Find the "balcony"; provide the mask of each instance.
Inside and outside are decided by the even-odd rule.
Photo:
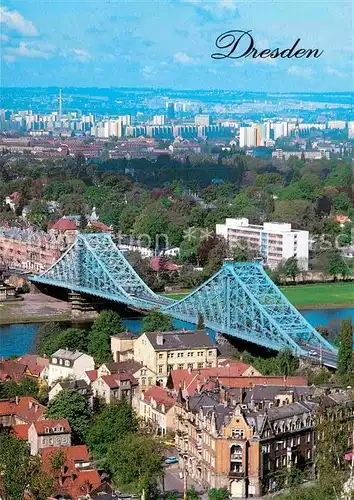
[[[242,462],[242,454],[231,454],[230,456],[230,460],[233,461],[237,461]]]
[[[230,478],[243,479],[245,477],[245,473],[243,472],[238,471],[234,471],[230,470],[228,474],[228,475]]]

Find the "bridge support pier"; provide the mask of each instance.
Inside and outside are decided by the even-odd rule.
[[[72,292],[72,290],[69,294],[69,301],[71,304],[71,315],[73,319],[96,319],[99,314],[101,304],[102,306],[102,301],[98,301],[92,300],[88,298],[77,292]]]

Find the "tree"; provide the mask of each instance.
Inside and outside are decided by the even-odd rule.
[[[125,328],[118,313],[110,310],[106,310],[101,312],[98,318],[94,322],[88,336],[88,353],[93,356],[97,364],[101,364],[112,360],[112,355],[110,347],[110,337],[115,334],[125,331]]]
[[[27,444],[24,440],[18,439],[4,431],[0,431],[0,457],[1,483],[3,494],[3,498],[10,500],[21,500],[28,496],[40,500],[46,500],[53,492],[53,479],[42,470],[40,456],[31,457],[29,448]]]
[[[143,318],[142,325],[142,332],[157,332],[170,331],[174,329],[173,326],[172,317],[168,315],[164,315],[164,314],[158,311],[152,311],[147,315]]]
[[[34,337],[33,344],[33,350],[37,353],[42,356],[45,354],[48,355],[46,352],[46,349],[55,338],[62,330],[62,329],[59,323],[52,322],[48,323],[44,323],[38,328]]]
[[[0,398],[13,398],[17,396],[31,396],[37,399],[38,393],[38,387],[37,383],[34,379],[30,378],[24,378],[18,382],[12,381],[14,380],[9,380],[4,382],[0,382]]]
[[[351,318],[349,317],[341,321],[340,336],[340,340],[338,356],[337,367],[337,373],[341,376],[352,373],[354,368],[353,359],[353,340],[352,325]]]
[[[132,490],[140,494],[144,491],[147,499],[157,498],[156,492],[157,480],[163,475],[163,445],[157,440],[147,436],[142,436],[135,434],[130,434],[115,442],[110,446],[107,456],[107,466],[112,475],[113,481],[116,486],[123,489],[127,487]]]
[[[283,267],[283,271],[286,276],[291,277],[294,282],[295,282],[297,276],[299,275],[300,271],[298,266],[298,262],[297,258],[293,256],[286,260]]]
[[[199,330],[204,330],[205,328],[204,318],[202,314],[200,313],[198,313],[198,320],[196,329]]]
[[[210,499],[208,500],[229,500],[231,497],[230,492],[226,489],[228,488],[222,488],[216,489],[218,488],[212,488],[209,492],[208,498]]]
[[[109,446],[113,443],[129,434],[137,432],[138,428],[138,422],[134,411],[130,405],[124,401],[119,402],[103,407],[101,411],[95,416],[92,424],[87,434],[86,442],[95,459],[99,459],[106,456]]]
[[[193,486],[187,490],[187,500],[199,500],[200,497],[199,496],[194,486]]]
[[[47,228],[49,217],[49,211],[46,203],[40,200],[34,200],[31,204],[26,219],[33,224],[37,226],[42,230],[46,230]]]
[[[75,328],[70,328],[61,331],[54,337],[49,337],[43,341],[40,347],[40,351],[44,353],[48,356],[50,356],[60,348],[66,348],[73,351],[77,350],[83,352],[87,352],[87,332],[85,329]]]
[[[328,274],[333,277],[334,281],[338,275],[342,275],[343,278],[348,275],[350,271],[346,263],[340,253],[337,249],[331,249],[328,256],[328,261],[327,270]]]
[[[66,418],[68,421],[72,430],[73,440],[77,442],[83,442],[89,427],[91,419],[91,413],[86,398],[80,394],[71,389],[63,389],[50,401],[45,412],[46,418],[58,419],[59,418]]]

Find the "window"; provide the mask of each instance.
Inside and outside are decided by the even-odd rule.
[[[174,357],[174,353],[172,352],[167,354],[169,355],[168,356],[169,358],[173,358]]]
[[[53,364],[57,364],[57,358],[53,358],[52,361]]]
[[[306,453],[306,457],[307,459],[311,459],[311,449],[308,449]]]
[[[159,353],[158,356],[159,359],[162,359],[163,357],[163,353]]]
[[[198,363],[197,365],[198,369],[202,369],[203,367],[203,363]]]
[[[279,466],[279,458],[276,458],[275,465],[276,468],[280,467]]]
[[[168,367],[168,373],[173,370],[173,365],[168,365],[167,369]]]
[[[232,438],[235,439],[243,439],[244,437],[244,430],[239,428],[234,428],[236,429],[232,429],[231,434]]]
[[[178,358],[183,357],[183,353],[182,352],[178,352],[177,355],[177,357],[180,357]]]
[[[163,365],[159,365],[158,368],[158,372],[159,374],[163,373]]]
[[[150,377],[148,377],[148,384],[149,386],[152,385],[152,378]]]
[[[214,353],[211,349],[209,352],[208,350],[208,356],[213,356],[213,352]]]
[[[193,369],[193,363],[188,363],[187,367],[189,368],[187,369]]]
[[[59,359],[59,364],[62,365],[63,364],[63,360],[61,359]]]
[[[184,364],[178,364],[178,369],[184,369]]]
[[[310,443],[311,441],[311,433],[308,433],[307,436],[307,443]]]
[[[70,361],[69,360],[65,360],[65,366],[70,367]]]
[[[282,456],[282,465],[285,466],[286,464],[286,456]]]

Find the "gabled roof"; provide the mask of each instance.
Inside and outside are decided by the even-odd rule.
[[[29,424],[18,424],[11,427],[11,431],[14,436],[19,439],[22,439],[27,441],[28,439]]]
[[[33,376],[38,376],[42,373],[43,369],[49,365],[49,361],[48,358],[41,357],[35,354],[25,354],[17,359],[17,362],[26,365],[28,369]]]
[[[66,433],[71,433],[71,429],[69,423],[67,419],[46,419],[42,420],[32,423],[38,435],[55,434]]]
[[[35,422],[40,419],[44,415],[45,407],[39,403],[36,399],[32,397],[25,396],[12,399],[4,399],[0,400],[0,416],[16,416],[25,423],[30,423]]]
[[[92,490],[96,488],[101,484],[100,477],[91,460],[86,445],[55,448],[45,448],[41,450],[42,461],[44,470],[50,474],[52,471],[51,462],[53,457],[59,452],[63,453],[65,461],[61,471],[60,484],[56,483],[55,494],[69,495],[74,500],[86,495]]]
[[[160,332],[147,332],[145,334],[156,351],[157,350],[187,349],[206,348],[216,348],[216,345],[214,344],[212,339],[205,330],[178,330],[180,331]],[[162,344],[158,343],[159,338],[162,338]]]
[[[26,365],[14,360],[7,360],[2,358],[0,362],[0,380],[11,380],[16,382],[20,380],[25,377],[26,373]]]
[[[146,391],[142,396],[144,401],[151,404],[152,400],[156,402],[157,406],[160,407],[164,405],[166,411],[175,405],[176,401],[174,397],[168,392],[168,390],[160,386],[153,386]]]
[[[111,373],[115,373],[126,372],[132,374],[136,373],[141,367],[142,369],[142,365],[136,361],[132,360],[126,360],[128,361],[116,362],[112,362],[104,363],[104,364]]]
[[[98,376],[98,371],[96,370],[90,370],[85,372],[90,381],[92,382],[96,380]]]
[[[51,358],[59,358],[71,361],[74,361],[84,354],[85,353],[83,353],[79,351],[73,351],[65,349],[59,349],[54,353],[52,354]]]
[[[64,232],[70,230],[77,230],[77,225],[75,221],[62,217],[64,218],[59,219],[55,224],[50,227],[50,229],[56,230],[62,232]]]
[[[129,373],[118,373],[110,375],[102,375],[100,378],[107,384],[110,389],[115,389],[120,387],[122,381],[130,380],[131,384],[136,386],[139,384],[138,383],[134,376]]]

